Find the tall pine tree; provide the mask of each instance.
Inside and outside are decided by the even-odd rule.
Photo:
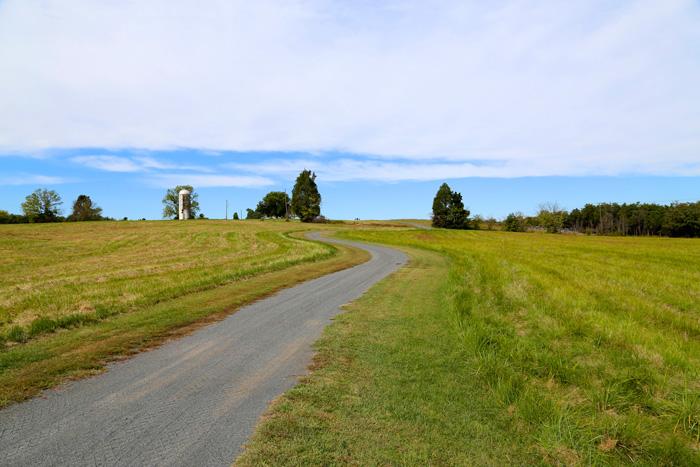
[[[292,199],[291,204],[292,212],[303,222],[310,222],[317,218],[320,214],[321,196],[315,183],[316,175],[309,170],[304,170],[299,175],[296,180],[292,193]]]
[[[464,208],[462,197],[460,193],[452,191],[447,183],[443,183],[436,194],[433,203],[432,225],[435,227],[459,229],[466,229],[468,226],[468,221],[469,211]]]

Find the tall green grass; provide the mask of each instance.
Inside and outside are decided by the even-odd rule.
[[[479,385],[490,408],[513,417],[508,429],[516,438],[526,437],[544,460],[557,464],[639,462],[647,464],[700,465],[700,240],[653,238],[616,238],[494,232],[436,231],[381,232],[368,230],[345,233],[349,238],[429,249],[446,255],[450,261],[446,309],[463,350],[463,365]]]

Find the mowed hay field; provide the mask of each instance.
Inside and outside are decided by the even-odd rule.
[[[285,236],[282,229],[290,227],[276,222],[198,222],[102,222],[3,226],[0,234],[0,331],[9,340],[24,333],[12,329],[17,326],[32,336],[48,318],[57,322],[76,320],[83,316],[98,318],[124,312],[256,274],[330,256],[333,252],[330,247]]]
[[[478,464],[591,464],[700,465],[700,241],[689,239],[604,237],[473,231],[393,231],[353,230],[344,237],[405,247],[414,259],[407,269],[382,283],[357,302],[331,326],[320,344],[315,371],[273,407],[240,461],[244,466],[290,459],[301,464],[325,465],[330,463],[451,465]]]
[[[197,322],[233,311],[236,307],[286,286],[364,261],[366,256],[355,251],[304,240],[296,231],[323,230],[324,226],[268,221],[196,221],[183,222],[172,221],[96,222],[0,226],[0,406],[31,395],[41,388],[49,387],[65,378],[101,369],[105,359],[128,354],[155,343]]]

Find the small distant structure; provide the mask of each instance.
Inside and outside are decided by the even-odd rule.
[[[179,190],[178,199],[178,216],[179,220],[185,220],[190,219],[191,215],[191,192],[185,189]]]

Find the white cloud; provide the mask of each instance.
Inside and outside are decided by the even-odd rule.
[[[142,166],[127,158],[117,156],[99,155],[87,155],[85,156],[76,156],[71,158],[72,162],[88,167],[105,171],[114,172],[138,172],[143,170]]]
[[[0,178],[0,186],[5,185],[17,186],[22,185],[52,185],[68,183],[72,182],[72,180],[62,177],[42,175],[32,174],[21,174],[10,177],[6,177]]]
[[[214,171],[211,168],[199,165],[183,165],[170,162],[166,162],[147,156],[135,156],[131,159],[140,164],[143,169],[168,170],[183,170],[187,171],[210,172]]]
[[[268,178],[257,176],[212,175],[200,174],[156,174],[147,179],[149,184],[159,187],[171,187],[180,184],[190,184],[197,188],[216,187],[235,187],[250,188],[268,186],[275,183]]]
[[[129,157],[105,155],[84,155],[71,157],[70,160],[75,163],[91,168],[111,172],[148,172],[156,170],[181,170],[203,172],[212,172],[211,168],[202,166],[184,165],[180,165],[175,163],[162,161],[149,156],[135,156]]]
[[[198,148],[209,150],[345,151],[372,155],[366,163],[393,179],[417,179],[427,174],[560,175],[642,173],[680,173],[700,159],[700,5],[696,0],[632,1],[583,0],[567,2],[534,0],[357,2],[352,0],[240,1],[203,3],[193,0],[158,0],[139,2],[4,0],[0,10],[0,151],[79,147]],[[133,159],[130,163],[92,162],[128,172],[147,168],[148,163]],[[471,165],[470,160],[494,161],[484,165]],[[348,172],[364,170],[346,162]]]

